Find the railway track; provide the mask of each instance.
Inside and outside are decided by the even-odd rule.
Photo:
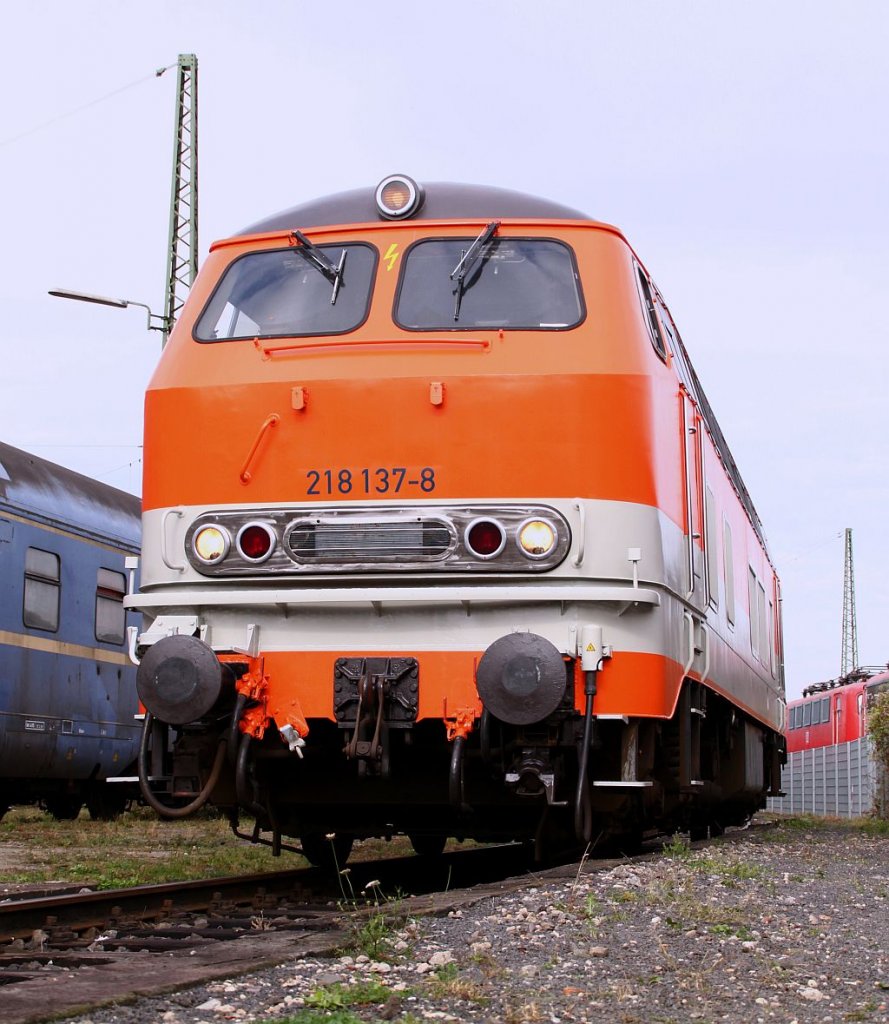
[[[0,904],[0,1018],[7,1024],[28,1024],[146,995],[158,994],[212,979],[235,975],[307,955],[329,953],[348,945],[358,917],[376,912],[383,901],[397,914],[441,913],[465,901],[467,891],[491,884],[500,892],[527,884],[526,853],[519,846],[469,849],[429,860],[416,856],[351,864],[347,873],[332,877],[314,869],[10,900]]]
[[[351,864],[346,874],[333,877],[315,869],[11,900],[0,904],[0,1019],[6,1024],[34,1024],[145,996],[155,996],[212,980],[247,973],[306,956],[330,954],[350,946],[365,917],[384,909],[394,917],[440,915],[547,880],[610,869],[618,863],[658,856],[655,846],[635,858],[597,859],[568,863],[540,872],[529,872],[526,851],[517,846],[464,849],[433,859],[413,856]]]

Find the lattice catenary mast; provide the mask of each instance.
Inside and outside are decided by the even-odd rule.
[[[198,233],[198,62],[195,54],[180,54],[178,58],[178,76],[171,202],[164,319],[164,345],[169,336],[197,273]]]
[[[857,668],[859,663],[857,637],[854,573],[852,541],[852,529],[846,528],[845,534],[844,584],[843,603],[842,646],[840,677],[844,677]]]

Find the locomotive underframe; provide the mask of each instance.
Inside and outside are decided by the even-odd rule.
[[[242,810],[255,818],[254,841],[268,841],[279,853],[283,837],[296,836],[317,860],[320,837],[335,834],[346,840],[408,834],[418,849],[438,848],[447,838],[535,842],[540,857],[549,849],[620,840],[635,842],[647,832],[686,829],[696,836],[742,822],[762,805],[765,791],[778,792],[782,749],[779,738],[737,710],[725,698],[688,678],[672,719],[594,715],[586,784],[579,779],[585,720],[573,704],[573,660],[566,660],[566,685],[560,706],[542,721],[520,726],[502,722],[485,710],[465,737],[450,738],[441,720],[410,720],[404,696],[394,702],[400,719],[396,728],[363,730],[357,727],[362,716],[310,720],[305,744],[291,749],[273,725],[260,741],[242,733],[233,741],[234,691],[227,691],[203,720],[172,729],[154,722],[146,763],[154,799],[174,808],[192,805],[203,794],[229,813],[235,828]],[[411,680],[413,659],[392,659],[397,665],[371,664],[371,675]],[[578,834],[574,813],[579,793],[587,823],[585,834]],[[224,771],[214,772],[224,743],[232,743]],[[357,669],[355,663],[340,661],[340,670]]]

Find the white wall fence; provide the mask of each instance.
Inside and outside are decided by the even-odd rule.
[[[782,772],[782,787],[785,797],[768,799],[768,810],[784,813],[807,813],[822,816],[855,817],[874,813],[884,817],[889,815],[889,773],[877,762],[868,738],[791,753]]]

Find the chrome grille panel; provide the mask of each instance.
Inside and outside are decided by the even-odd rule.
[[[284,543],[291,557],[298,562],[391,560],[400,562],[444,558],[450,550],[454,537],[446,521],[415,517],[403,521],[395,520],[382,522],[377,519],[366,522],[355,521],[345,522],[323,516],[292,523],[286,530]]]

